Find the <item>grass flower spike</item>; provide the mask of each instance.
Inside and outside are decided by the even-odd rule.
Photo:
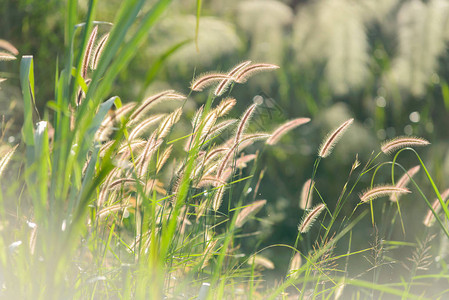
[[[324,204],[320,204],[315,207],[304,217],[299,226],[298,229],[300,233],[305,233],[309,231],[313,223],[324,209],[325,209],[326,205]]]
[[[418,165],[409,170],[399,179],[396,185],[396,187],[403,188],[407,186],[410,181],[411,178],[420,170],[420,166]],[[396,202],[399,198],[399,194],[395,193],[392,193],[390,197],[390,201]]]
[[[381,149],[385,154],[390,154],[395,151],[401,148],[413,146],[425,146],[430,144],[428,141],[422,138],[416,137],[397,137],[395,138],[387,141],[382,144]]]
[[[324,141],[321,146],[319,150],[318,156],[324,158],[330,155],[330,154],[332,150],[335,145],[352,123],[355,120],[352,118],[348,120],[347,120],[334,131],[330,134],[328,136]]]
[[[273,145],[277,143],[281,138],[281,137],[289,131],[301,125],[308,123],[311,120],[308,118],[299,118],[287,122],[280,126],[274,131],[272,135],[266,142],[266,144],[271,145]]]
[[[360,200],[363,202],[367,202],[383,196],[395,194],[397,195],[399,194],[410,193],[410,192],[407,188],[403,187],[392,186],[384,185],[386,186],[381,186],[375,187],[366,191],[362,194],[360,196]]]

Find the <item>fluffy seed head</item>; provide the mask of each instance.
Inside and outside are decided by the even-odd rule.
[[[310,208],[312,203],[313,187],[314,189],[315,182],[310,179],[308,179],[304,184],[302,188],[300,201],[300,205],[299,205],[302,210],[305,210]]]
[[[8,61],[15,60],[16,58],[15,56],[9,53],[5,52],[0,52],[0,61]]]
[[[254,255],[248,260],[248,264],[253,265],[253,264],[262,266],[266,268],[267,269],[274,269],[275,267],[274,263],[270,260],[262,256],[258,255]]]
[[[222,186],[218,188],[215,193],[212,204],[212,207],[214,211],[218,211],[219,207],[220,208],[225,190],[225,186]]]
[[[222,100],[218,106],[214,109],[217,113],[219,118],[220,117],[226,115],[235,105],[237,101],[233,98],[227,98],[223,100]]]
[[[19,53],[19,52],[12,44],[5,40],[1,39],[0,40],[0,48],[1,48],[8,51],[14,55],[18,55]]]
[[[295,276],[295,270],[296,272],[299,268],[300,269],[302,262],[301,254],[300,253],[296,253],[293,258],[290,264],[289,269],[289,276]]]
[[[109,37],[109,33],[105,35],[100,39],[92,57],[91,64],[91,69],[94,70],[97,68],[99,60],[105,48],[106,43]]]
[[[152,96],[148,98],[143,101],[142,102],[130,116],[130,120],[133,121],[139,120],[142,115],[150,109],[154,105],[164,100],[183,100],[187,98],[183,95],[178,93],[172,90],[167,90]]]
[[[381,149],[385,154],[390,154],[395,151],[399,149],[404,147],[417,146],[425,146],[430,144],[428,141],[422,138],[416,137],[408,137],[405,136],[401,137],[397,137],[391,140],[386,141],[382,144]]]
[[[235,226],[238,228],[242,227],[251,215],[255,214],[266,204],[266,200],[259,200],[248,206],[246,207],[239,212],[236,219]]]
[[[133,128],[129,135],[129,140],[133,140],[137,137],[139,136],[151,126],[155,124],[160,121],[164,116],[165,118],[165,114],[159,114],[150,117],[143,121]]]
[[[368,190],[359,196],[362,202],[366,202],[384,196],[390,195],[396,193],[396,194],[400,194],[411,193],[407,188],[388,185],[384,185],[382,186],[378,186]]]
[[[420,170],[420,166],[418,165],[417,165],[406,172],[398,181],[396,185],[396,187],[406,187],[410,181],[411,177],[412,177]],[[399,195],[397,193],[393,193],[390,197],[390,201],[395,202],[399,199]]]
[[[235,144],[239,143],[240,139],[252,116],[254,112],[257,105],[257,103],[251,105],[243,115],[238,126],[234,141]]]
[[[226,90],[233,80],[244,67],[248,66],[251,62],[252,61],[246,61],[236,66],[230,71],[229,71],[227,75],[231,78],[222,80],[218,85],[214,93],[215,96],[219,96],[223,94]]]
[[[217,82],[222,80],[231,79],[231,77],[226,74],[218,73],[211,73],[213,74],[208,74],[202,75],[196,79],[191,83],[191,90],[196,91],[201,91],[205,88]]]
[[[18,146],[18,144],[11,149],[1,158],[0,163],[0,176],[1,176],[6,166],[10,160]]]
[[[280,126],[273,132],[271,136],[266,142],[266,144],[270,145],[274,145],[275,144],[279,141],[281,137],[289,131],[299,126],[309,122],[311,120],[308,118],[299,118],[287,122]]]
[[[430,227],[433,225],[435,217],[432,211],[432,210],[429,209],[423,222],[423,223],[426,227]],[[441,204],[438,198],[437,199],[436,198],[432,204],[432,207],[436,214],[438,214],[441,208]],[[442,194],[441,192],[441,197],[444,203],[445,200],[446,201],[449,196],[449,189],[446,189]]]
[[[301,233],[305,233],[309,231],[313,223],[324,209],[325,209],[326,205],[322,203],[314,207],[302,220],[298,228],[299,232]]]
[[[91,61],[92,50],[94,46],[94,44],[98,31],[98,26],[95,26],[92,31],[87,44],[83,59],[82,68],[82,74],[81,74],[83,78],[86,78],[89,64],[90,59]]]
[[[259,72],[277,69],[279,68],[279,66],[272,64],[262,63],[258,63],[260,64],[253,64],[246,67],[239,72],[235,77],[235,81],[238,83],[242,83],[246,82],[248,78],[255,74]]]
[[[330,155],[331,152],[333,148],[338,141],[342,136],[344,133],[352,123],[354,119],[352,118],[348,120],[347,120],[334,131],[330,134],[327,137],[322,144],[319,151],[318,156],[324,158]]]

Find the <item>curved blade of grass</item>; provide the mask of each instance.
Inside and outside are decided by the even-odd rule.
[[[33,56],[23,56],[21,61],[20,68],[20,79],[22,92],[24,103],[24,123],[22,129],[22,133],[23,139],[27,147],[27,152],[32,150],[28,148],[34,146],[34,139],[33,118],[32,113],[35,105],[34,94],[34,77]],[[31,159],[30,155],[33,154],[27,154],[28,158]],[[32,164],[32,161],[27,162]]]
[[[415,154],[419,161],[422,167],[425,172],[426,176],[431,184],[434,191],[440,203],[440,204],[444,211],[447,220],[449,220],[449,211],[445,203],[442,198],[440,193],[433,180],[431,176],[420,157],[418,153],[413,148],[407,147],[398,151],[395,156],[393,160],[393,166],[398,156],[401,152],[406,150],[411,151]],[[430,202],[413,179],[412,177],[411,180],[422,196],[426,202],[430,210],[431,210],[440,226],[445,233],[449,239],[449,231],[443,223],[433,208]],[[392,170],[392,174],[394,174],[394,170]]]

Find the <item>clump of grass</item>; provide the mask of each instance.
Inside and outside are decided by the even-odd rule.
[[[378,156],[369,160],[354,180],[353,175],[360,164],[357,158],[333,210],[320,193],[315,178],[320,160],[329,156],[336,143],[352,123],[353,119],[345,121],[324,140],[310,178],[304,185],[300,206],[304,213],[294,245],[273,245],[266,248],[283,247],[293,250],[286,276],[275,285],[264,286],[258,282],[264,269],[276,269],[275,263],[260,253],[266,249],[241,250],[239,241],[252,233],[245,232],[245,225],[269,200],[258,200],[256,192],[249,203],[246,192],[258,173],[253,163],[261,158],[261,152],[249,153],[249,146],[259,141],[274,145],[291,130],[311,120],[306,118],[294,119],[283,124],[271,133],[251,132],[251,120],[258,108],[257,104],[250,105],[238,120],[223,120],[238,101],[230,96],[217,102],[233,83],[243,83],[257,72],[278,69],[276,65],[244,61],[225,73],[210,73],[193,80],[191,91],[201,91],[211,85],[216,85],[190,122],[192,126],[180,136],[178,130],[187,96],[172,90],[163,91],[148,98],[125,104],[117,96],[105,100],[116,77],[127,64],[144,38],[144,34],[167,7],[170,1],[156,1],[151,11],[139,13],[141,24],[125,41],[125,37],[144,2],[124,2],[114,27],[96,42],[103,24],[92,20],[96,1],[90,2],[86,22],[76,26],[76,2],[69,0],[67,20],[67,50],[63,69],[56,75],[55,100],[47,106],[53,110],[52,119],[47,112],[34,126],[34,81],[32,56],[22,57],[21,80],[24,104],[23,142],[26,154],[20,186],[22,191],[15,215],[7,217],[18,225],[15,231],[0,231],[0,263],[5,279],[1,296],[35,299],[94,298],[120,297],[141,299],[152,298],[235,298],[240,287],[254,297],[273,299],[292,290],[315,297],[339,298],[353,287],[358,295],[363,294],[373,298],[375,292],[413,298],[414,274],[408,284],[383,286],[376,269],[372,281],[362,280],[348,272],[349,259],[372,250],[375,261],[373,268],[378,268],[384,243],[376,232],[375,243],[368,249],[351,250],[353,229],[369,212],[364,203],[369,201],[374,226],[373,199],[385,195],[397,196],[409,193],[405,186],[409,178],[429,206],[432,218],[436,219],[446,234],[447,230],[440,218],[439,205],[448,219],[445,193],[440,194],[418,154],[414,151],[438,198],[433,207],[412,178],[420,167],[409,170],[396,184],[374,187],[363,193],[352,214],[340,216],[344,206],[349,206],[360,179],[374,169],[373,182],[376,173],[385,163],[374,163]],[[429,144],[425,139],[401,138],[383,144],[382,152],[398,151],[392,163],[392,182],[398,154],[415,150],[402,147]],[[156,113],[154,107],[164,100],[175,100],[179,103],[173,110],[164,114]],[[347,254],[336,256],[337,243],[349,236]],[[0,175],[16,149],[16,145],[0,159]],[[423,250],[414,260],[421,261],[428,257],[429,246],[422,246]],[[81,30],[79,49],[74,48],[75,30]],[[232,134],[225,142],[217,138],[226,129]],[[322,202],[310,209],[313,193]],[[243,176],[243,169],[251,165],[249,176]],[[261,171],[255,190],[259,188],[263,175]],[[50,140],[50,123],[55,130]],[[338,217],[344,219],[335,227]],[[395,226],[393,220],[385,226]],[[266,221],[266,216],[256,221]]]

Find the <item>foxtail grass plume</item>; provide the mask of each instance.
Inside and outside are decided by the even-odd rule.
[[[204,74],[202,75],[191,83],[191,90],[196,91],[201,91],[205,88],[219,81],[224,80],[231,79],[230,75],[219,73],[213,73],[211,74]]]
[[[219,118],[225,115],[235,106],[236,102],[237,102],[235,98],[227,98],[223,100],[222,100],[218,106],[214,109],[217,113]]]
[[[212,207],[214,211],[218,211],[221,205],[223,198],[225,190],[225,186],[220,186],[215,192],[214,199],[213,197]]]
[[[256,201],[250,205],[242,209],[238,214],[236,219],[235,226],[238,228],[242,227],[249,218],[250,216],[255,214],[266,204],[266,200],[260,200]]]
[[[247,66],[239,72],[237,76],[235,76],[235,81],[238,83],[242,83],[246,82],[248,78],[255,74],[259,72],[272,70],[277,69],[280,67],[278,66],[273,64],[261,63],[257,63],[259,64],[254,64]]]
[[[431,209],[429,209],[423,222],[423,223],[426,227],[430,227],[433,225],[435,218],[435,217]],[[436,214],[438,214],[441,209],[441,204],[438,198],[437,199],[436,198],[432,204],[432,207]],[[441,197],[444,203],[446,201],[449,196],[449,189],[446,189],[442,194],[441,192]]]
[[[412,177],[420,170],[420,166],[418,165],[409,170],[397,181],[396,186],[397,187],[406,187],[409,183]],[[399,199],[399,194],[394,193],[390,195],[390,201],[395,202]]]
[[[153,115],[141,122],[136,126],[135,126],[129,134],[129,140],[132,141],[139,136],[144,132],[151,126],[157,124],[160,120],[166,116],[165,114],[159,114],[157,115]]]
[[[215,96],[219,96],[223,94],[231,83],[235,77],[235,76],[239,74],[240,71],[251,63],[251,61],[245,61],[234,67],[231,71],[228,72],[229,79],[225,79],[220,82],[217,87],[214,93]]]
[[[17,55],[19,54],[19,51],[9,42],[5,40],[1,39],[0,40],[0,48],[6,50],[16,56]]]
[[[335,145],[352,123],[354,121],[353,117],[342,124],[334,131],[328,135],[322,144],[319,150],[318,156],[324,158],[330,155],[330,154],[332,150]]]
[[[176,123],[178,122],[182,114],[182,108],[180,107],[173,112],[164,119],[160,125],[158,131],[158,138],[161,139],[167,136],[170,131],[171,127]]]
[[[90,59],[91,61],[92,52],[94,45],[95,40],[98,32],[98,26],[95,26],[92,31],[87,43],[86,48],[83,59],[82,66],[82,70],[81,74],[84,79],[86,79],[89,63]]]
[[[131,205],[116,204],[102,209],[99,212],[98,210],[97,216],[99,219],[103,219],[104,218],[108,215],[112,213],[120,211],[125,209],[131,206]]]
[[[310,179],[308,179],[304,184],[302,188],[300,202],[299,206],[302,210],[306,210],[310,208],[312,203],[313,187],[314,189],[315,182]]]
[[[99,60],[105,48],[105,46],[109,37],[109,33],[103,36],[98,43],[97,47],[96,47],[91,60],[91,69],[94,70],[97,68]]]
[[[273,145],[277,143],[281,138],[281,137],[289,131],[301,125],[308,123],[310,120],[310,118],[298,118],[287,122],[280,126],[274,131],[269,139],[267,139],[266,144],[271,145]]]
[[[411,191],[404,187],[400,187],[388,185],[384,185],[382,186],[378,186],[368,190],[359,196],[361,201],[363,202],[367,202],[374,199],[385,196],[394,194],[401,195],[399,194],[411,193],[409,192]]]
[[[202,264],[201,269],[203,269],[208,265],[209,261],[213,255],[214,253],[214,249],[218,241],[218,239],[210,241],[209,241],[207,246],[201,258],[203,260]]]
[[[196,186],[196,188],[202,188],[208,186],[214,186],[225,185],[226,183],[227,182],[216,177],[210,176],[203,176],[200,180]]]
[[[251,265],[258,265],[262,266],[267,269],[274,269],[275,267],[274,263],[270,260],[262,256],[258,255],[254,255],[248,260],[248,264]]]
[[[0,52],[0,61],[8,61],[15,60],[16,58],[15,56],[9,53],[5,52]]]
[[[156,167],[156,174],[159,173],[159,172],[162,168],[171,154],[172,153],[173,145],[172,143],[167,149],[166,148],[160,157],[159,158]]]
[[[299,268],[300,269],[302,262],[302,258],[300,253],[296,253],[290,263],[288,275],[291,276],[296,277],[296,272]]]
[[[314,222],[323,210],[325,209],[326,205],[322,203],[314,207],[302,220],[298,228],[299,232],[301,233],[305,233],[309,231]]]
[[[143,101],[130,116],[130,120],[133,122],[140,119],[141,116],[146,112],[154,105],[160,102],[160,101],[169,100],[185,100],[186,98],[185,96],[172,90],[168,90],[161,92],[148,98]]]
[[[0,163],[0,176],[1,176],[6,166],[12,157],[14,153],[18,146],[18,144],[11,149],[1,158]]]
[[[237,128],[234,141],[235,144],[239,143],[240,139],[252,116],[254,112],[257,105],[257,103],[251,105],[243,115]]]
[[[401,137],[397,137],[391,140],[385,141],[381,146],[381,150],[386,154],[390,154],[399,149],[406,147],[421,146],[425,146],[430,144],[427,140],[422,138],[416,137],[411,137],[403,136]]]

